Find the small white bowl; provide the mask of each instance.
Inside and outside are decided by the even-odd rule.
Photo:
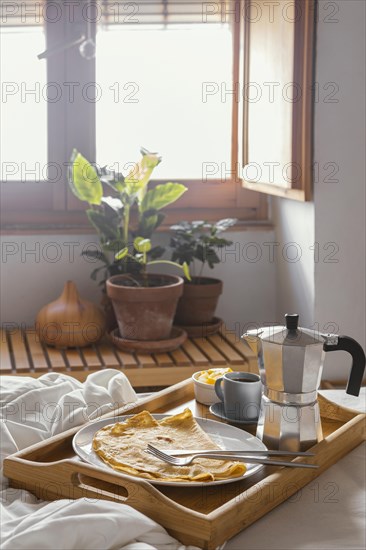
[[[202,404],[207,405],[211,405],[220,401],[220,400],[216,394],[215,389],[215,385],[208,384],[197,380],[197,379],[204,370],[192,374],[192,378],[194,382],[194,389],[195,397],[196,401]]]

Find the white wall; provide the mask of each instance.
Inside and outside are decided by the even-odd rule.
[[[259,326],[266,322],[276,321],[276,302],[277,298],[276,285],[276,263],[271,261],[270,252],[275,240],[274,231],[246,231],[241,232],[226,233],[224,237],[233,241],[233,246],[223,251],[223,261],[212,272],[212,276],[220,278],[224,281],[224,293],[219,302],[218,313],[225,321],[228,327],[241,334],[253,324]]]
[[[57,298],[61,294],[64,284],[68,279],[73,280],[76,284],[81,296],[97,303],[100,301],[100,291],[96,284],[88,276],[96,264],[89,263],[80,255],[85,246],[95,246],[93,236],[85,235],[78,236],[66,235],[30,235],[28,236],[2,236],[1,241],[2,258],[1,297],[1,324],[14,322],[30,326],[34,323],[35,317],[42,306]]]
[[[365,346],[365,318],[366,302],[365,291],[366,281],[365,258],[366,243],[365,210],[365,65],[365,36],[366,2],[357,0],[338,2],[340,10],[337,16],[339,22],[333,25],[319,21],[317,49],[317,79],[320,83],[335,82],[339,88],[337,103],[318,102],[315,109],[315,157],[321,167],[329,161],[339,166],[338,183],[325,183],[321,181],[315,186],[315,237],[321,247],[333,242],[339,250],[334,257],[335,263],[326,262],[324,252],[315,267],[315,319],[322,328],[328,323],[334,323],[340,332],[352,336]],[[347,375],[351,357],[342,351],[328,356],[324,373],[328,377],[343,378]]]
[[[36,315],[41,307],[58,297],[66,280],[70,279],[75,282],[82,297],[100,303],[100,290],[90,278],[90,273],[96,265],[85,260],[79,253],[87,246],[93,247],[96,241],[92,235],[63,235],[46,236],[2,236],[1,320],[1,324],[13,322],[32,326]],[[228,233],[226,237],[235,243],[223,253],[223,262],[214,271],[206,273],[224,280],[224,293],[219,301],[218,315],[224,319],[230,329],[240,331],[249,323],[261,323],[275,319],[276,302],[275,279],[275,264],[269,261],[268,251],[269,247],[263,243],[274,242],[274,231],[241,231]],[[168,235],[160,235],[160,243],[165,245],[168,241]]]
[[[276,239],[279,251],[276,274],[277,278],[277,316],[282,325],[284,313],[298,313],[300,317],[299,321],[301,326],[312,328],[314,321],[314,262],[313,258],[314,236],[314,203],[302,203],[286,199],[274,198],[273,203],[273,215],[276,231]]]
[[[319,89],[319,97],[315,104],[315,129],[314,160],[319,168],[319,181],[314,183],[314,202],[308,204],[276,198],[272,201],[277,240],[281,243],[292,241],[299,243],[304,255],[301,261],[295,264],[281,260],[277,270],[277,314],[282,315],[286,308],[301,313],[301,325],[313,327],[325,332],[338,332],[352,336],[365,347],[366,274],[365,267],[365,218],[365,15],[366,2],[355,0],[336,2],[339,12],[331,18],[339,21],[331,23],[324,20],[330,9],[323,0],[319,2],[319,21],[317,30],[316,79]],[[323,377],[331,379],[342,379],[347,378],[351,359],[344,351],[327,355]],[[309,247],[317,246],[315,258]],[[330,178],[332,171],[338,167],[339,173]],[[326,182],[330,179],[338,179],[338,183]]]

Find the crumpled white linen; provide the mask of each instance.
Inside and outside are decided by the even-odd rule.
[[[6,478],[2,477],[0,494],[1,504],[1,549],[6,550],[47,550],[106,550],[194,550],[194,547],[184,547],[167,533],[163,527],[127,505],[100,500],[81,499],[71,500],[64,499],[52,502],[40,501],[29,492],[8,487]],[[124,374],[114,368],[92,373],[83,384],[64,374],[48,373],[38,378],[4,376],[0,382],[0,402],[1,472],[3,460],[8,455],[101,415],[113,409],[136,401],[137,396]]]

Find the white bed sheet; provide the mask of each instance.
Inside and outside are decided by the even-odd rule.
[[[80,499],[72,501],[64,499],[52,502],[42,502],[28,492],[10,488],[1,471],[1,549],[6,550],[31,550],[35,549],[70,550],[74,549],[83,550],[121,549],[128,550],[194,550],[194,547],[184,547],[167,533],[163,527],[127,505],[99,500]],[[37,379],[26,377],[2,377],[0,398],[1,416],[0,430],[1,444],[1,470],[4,457],[51,436],[95,418],[112,408],[136,401],[137,396],[124,375],[117,370],[107,369],[90,375],[84,384],[66,375],[52,373],[46,374]]]

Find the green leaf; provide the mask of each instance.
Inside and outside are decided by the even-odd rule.
[[[101,182],[106,184],[111,187],[116,191],[122,193],[125,189],[124,178],[122,174],[109,169],[104,165],[99,171]]]
[[[150,250],[149,255],[149,259],[154,260],[158,259],[159,258],[164,254],[165,250],[165,248],[160,246],[155,246]]]
[[[104,251],[113,252],[115,253],[124,247],[125,243],[120,239],[115,239],[117,240],[110,240],[106,241],[103,245],[103,249]]]
[[[109,265],[109,261],[108,259],[102,251],[98,249],[89,249],[81,251],[81,255],[91,260],[98,260],[102,262],[106,265]]]
[[[148,158],[146,159],[148,163],[151,157],[153,157],[154,161],[153,159],[154,165],[156,161],[155,159],[157,159],[157,161],[156,165],[158,165],[162,160],[162,159],[156,152],[154,153],[147,150],[146,148],[142,147],[140,148],[140,152],[143,157],[147,156]]]
[[[146,238],[150,237],[155,229],[161,224],[165,217],[165,216],[162,212],[158,212],[155,210],[151,210],[149,209],[141,214],[139,222],[138,230],[137,232],[139,236]]]
[[[220,263],[220,259],[214,249],[208,249],[206,253],[206,260],[208,264],[211,269],[214,268],[214,265]]]
[[[141,152],[143,156],[139,162],[140,163],[135,164],[126,177],[124,181],[126,186],[126,190],[129,195],[134,195],[138,193],[142,192],[147,185],[154,169],[161,161],[161,158],[155,153],[150,153],[146,150],[142,148]]]
[[[217,237],[211,237],[208,241],[208,243],[211,247],[222,248],[226,246],[230,246],[234,243],[233,242],[226,239],[221,238]]]
[[[187,189],[183,184],[169,182],[164,184],[157,185],[154,189],[149,190],[145,195],[140,206],[140,212],[144,212],[152,209],[159,210],[168,205],[176,201]]]
[[[115,254],[115,259],[117,260],[121,260],[127,256],[128,252],[128,248],[126,247],[125,247]]]
[[[197,244],[194,255],[194,257],[203,263],[207,260],[207,252],[206,247],[200,244]]]
[[[91,209],[87,209],[86,213],[90,222],[95,228],[98,232],[106,241],[118,239],[119,235],[118,228],[113,219],[110,219],[101,212]]]
[[[190,281],[191,281],[191,279],[189,267],[187,263],[185,261],[182,266],[183,272],[184,272],[184,276]]]
[[[103,194],[103,188],[96,171],[92,165],[76,150],[74,150],[71,159],[72,163],[71,170],[69,173],[69,184],[72,191],[78,198],[91,204],[100,205]]]
[[[146,253],[150,251],[152,247],[150,239],[145,239],[141,237],[136,237],[134,241],[134,247],[138,252],[142,253]]]
[[[90,276],[93,281],[96,281],[98,273],[102,270],[105,270],[105,268],[104,266],[100,266],[102,267],[95,268],[92,272]]]
[[[190,245],[190,243],[181,243],[176,241],[172,239],[170,244],[173,249],[172,254],[172,260],[177,261],[181,263],[186,262],[189,266],[193,262],[195,255],[195,247]]]

